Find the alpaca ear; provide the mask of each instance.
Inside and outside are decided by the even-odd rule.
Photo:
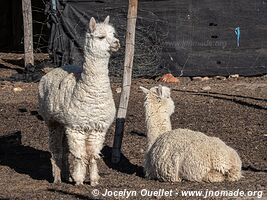
[[[109,22],[110,18],[111,17],[107,16],[104,21],[103,23],[106,24],[110,23]]]
[[[90,20],[89,24],[89,28],[91,32],[91,33],[95,31],[96,27],[96,21],[94,17],[93,16]]]
[[[159,85],[156,91],[157,91],[157,96],[161,98],[169,98],[171,94],[171,92],[170,88],[169,88],[165,86]]]
[[[149,90],[141,86],[139,87],[146,95],[149,91]]]
[[[163,97],[163,89],[162,85],[159,85],[157,88],[156,93],[157,91],[157,96],[162,97]]]

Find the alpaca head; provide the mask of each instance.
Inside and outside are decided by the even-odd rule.
[[[115,36],[115,30],[113,26],[109,24],[109,16],[107,16],[103,23],[96,23],[96,21],[93,16],[90,20],[89,25],[89,29],[86,34],[86,43],[85,50],[95,56],[100,57],[109,57],[111,52],[116,52],[120,48],[120,44],[118,39]]]
[[[160,85],[159,86],[155,86],[150,89],[150,90],[145,88],[141,86],[140,87],[145,94],[146,96],[145,101],[145,105],[146,109],[150,109],[155,110],[155,109],[160,113],[165,113],[169,115],[167,116],[171,116],[174,112],[174,108],[175,109],[174,103],[170,95],[171,95],[171,93],[170,88]]]
[[[147,150],[149,150],[159,136],[166,132],[171,131],[172,129],[170,117],[171,115],[174,111],[174,103],[170,96],[170,89],[167,87],[159,85],[160,86],[157,86],[153,87],[149,90],[143,87],[140,87],[145,94],[146,96],[144,105],[145,107],[146,122],[147,132],[147,137],[148,143]]]

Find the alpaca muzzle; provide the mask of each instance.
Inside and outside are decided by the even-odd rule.
[[[110,50],[111,52],[115,52],[119,50],[120,46],[120,45],[119,41],[115,41],[113,44],[112,46],[111,44]]]

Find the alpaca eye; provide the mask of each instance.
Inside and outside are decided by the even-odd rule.
[[[106,37],[104,36],[100,36],[99,39],[102,40]]]

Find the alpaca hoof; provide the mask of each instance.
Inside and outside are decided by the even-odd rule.
[[[83,185],[83,182],[76,182],[75,184],[76,186]]]
[[[90,184],[93,188],[94,187],[98,185],[100,183],[97,181],[91,181]]]
[[[74,182],[73,178],[71,177],[69,177],[68,180],[70,182]]]
[[[54,182],[52,183],[57,184],[61,183],[61,179],[54,179]]]
[[[239,180],[243,177],[239,175],[237,175],[235,176],[227,177],[227,180],[230,182],[234,182]]]

